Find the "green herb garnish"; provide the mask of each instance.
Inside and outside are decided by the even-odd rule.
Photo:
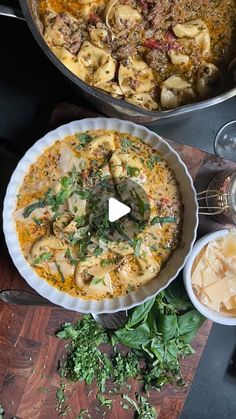
[[[153,169],[156,163],[159,163],[161,160],[160,156],[156,155],[158,154],[153,154],[147,161],[147,166],[149,169]]]
[[[137,257],[141,256],[140,255],[141,247],[142,243],[142,239],[138,238],[140,239],[134,239],[133,241],[134,255]]]
[[[141,170],[136,167],[127,166],[127,175],[131,177],[136,176],[138,176],[140,172],[140,171]]]
[[[38,264],[44,261],[48,261],[52,256],[53,255],[49,252],[45,252],[41,254],[41,255],[34,259],[33,263],[36,264]]]
[[[71,252],[69,248],[67,248],[67,250],[65,254],[66,257],[71,264],[75,266],[77,265],[78,260],[72,256]]]
[[[93,255],[94,253],[94,256],[99,256],[103,253],[103,249],[98,246],[95,248]]]
[[[64,284],[65,280],[65,279],[60,267],[60,266],[56,261],[55,264],[60,277],[62,283],[63,282]]]
[[[112,400],[107,399],[100,393],[98,393],[96,397],[102,407],[104,406],[109,408],[110,409],[112,405]]]
[[[136,401],[132,399],[128,396],[127,395],[123,395],[123,399],[124,399],[129,402],[137,414],[137,418],[140,419],[156,419],[157,417],[157,413],[155,408],[150,406],[150,405],[147,399],[146,399],[142,396],[138,394],[136,394]]]
[[[153,225],[159,223],[161,224],[168,223],[176,222],[176,218],[174,217],[161,217],[158,216],[154,217],[151,221],[151,225]]]

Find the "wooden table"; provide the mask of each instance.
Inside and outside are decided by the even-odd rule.
[[[49,307],[36,308],[8,305],[0,302],[0,401],[6,412],[4,419],[15,417],[23,419],[53,419],[59,417],[56,408],[55,394],[60,382],[57,370],[57,364],[64,351],[65,341],[58,340],[55,336],[55,332],[61,324],[67,321],[75,322],[79,318],[80,314],[59,308]],[[187,384],[182,388],[168,386],[160,393],[156,391],[151,391],[149,400],[160,413],[158,419],[177,419],[181,412],[197,367],[211,328],[211,321],[206,321],[193,342],[193,346],[196,352],[193,356],[187,358],[181,362],[183,375]],[[187,165],[199,191],[205,189],[209,181],[216,172],[229,168],[236,168],[236,163],[228,162],[191,147],[178,144],[168,140],[170,144],[180,155]],[[81,408],[89,409],[93,419],[102,417],[101,410],[99,413],[96,408],[99,404],[95,398],[95,391],[90,392],[91,388],[87,388],[83,383],[68,385],[69,402],[71,410],[67,417],[73,419],[79,414]],[[18,273],[8,255],[6,248],[2,241],[0,259],[0,289],[18,289],[31,290],[24,280]],[[49,124],[50,128],[69,121],[90,115],[75,106],[62,104],[55,109]],[[132,410],[125,411],[120,405],[120,397],[108,396],[114,399],[112,411],[107,410],[106,418],[113,419],[127,419],[133,417]],[[199,235],[222,227],[210,218],[200,217]],[[141,389],[136,381],[131,381],[132,393]]]

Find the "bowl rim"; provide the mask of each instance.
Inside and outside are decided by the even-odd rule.
[[[191,301],[197,310],[207,318],[212,321],[221,325],[236,326],[236,316],[229,315],[217,312],[209,308],[200,302],[194,292],[192,287],[191,276],[191,272],[194,261],[199,253],[207,244],[216,239],[222,237],[226,236],[232,230],[236,231],[236,227],[234,228],[228,228],[209,233],[203,236],[203,237],[196,241],[188,258],[183,270],[183,279],[186,290]]]
[[[169,285],[175,278],[183,267],[195,241],[198,224],[198,207],[195,188],[194,188],[192,179],[185,164],[175,150],[160,136],[143,126],[127,121],[112,118],[100,117],[95,118],[87,118],[65,124],[50,132],[34,143],[20,160],[12,175],[8,185],[4,201],[3,214],[3,229],[7,246],[12,259],[19,272],[29,285],[41,295],[56,304],[68,309],[85,313],[109,313],[129,309],[143,303],[156,295]],[[89,129],[95,129],[114,130],[122,132],[127,132],[135,136],[140,136],[142,140],[158,150],[160,147],[163,151],[165,159],[168,157],[174,161],[176,166],[174,171],[184,177],[185,184],[184,186],[191,194],[190,198],[194,208],[191,210],[193,227],[187,246],[183,242],[185,251],[179,250],[181,262],[175,270],[169,265],[171,275],[163,286],[149,292],[145,287],[141,287],[136,291],[130,293],[124,296],[120,296],[112,299],[94,300],[83,300],[78,297],[74,297],[64,292],[60,291],[38,276],[28,263],[24,257],[19,243],[14,221],[12,215],[15,209],[17,193],[30,166],[42,154],[45,149],[53,144],[57,140],[62,140],[67,136],[83,131]]]

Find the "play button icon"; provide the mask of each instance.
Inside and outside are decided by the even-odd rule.
[[[110,222],[114,222],[118,220],[129,213],[130,213],[131,209],[130,207],[126,205],[114,198],[110,198],[109,200],[108,209],[108,218]]]

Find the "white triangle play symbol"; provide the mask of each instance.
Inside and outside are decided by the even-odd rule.
[[[113,198],[109,198],[109,205],[108,218],[110,222],[113,222],[119,219],[130,212],[132,210],[128,206]]]

